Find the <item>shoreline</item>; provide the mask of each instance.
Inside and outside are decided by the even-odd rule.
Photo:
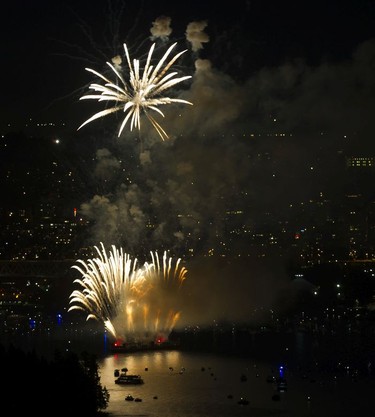
[[[9,345],[28,351],[34,351],[41,356],[51,358],[58,351],[71,351],[79,353],[86,351],[94,354],[99,358],[117,354],[131,354],[140,352],[174,350],[195,353],[205,353],[222,356],[251,357],[258,360],[281,361],[296,369],[300,367],[305,369],[312,368],[318,368],[326,372],[348,372],[375,377],[375,338],[373,332],[352,334],[348,332],[340,333],[319,334],[314,332],[299,331],[287,332],[279,331],[275,332],[254,332],[245,336],[222,334],[220,338],[205,334],[200,335],[177,334],[178,338],[162,345],[139,345],[135,344],[123,346],[113,349],[113,341],[109,339],[105,333],[96,332],[72,333],[53,332],[45,334],[26,333],[14,334],[0,334],[1,342],[4,346]]]

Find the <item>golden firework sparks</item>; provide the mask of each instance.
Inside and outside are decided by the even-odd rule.
[[[115,66],[108,62],[106,63],[117,77],[115,82],[96,71],[87,67],[86,70],[101,78],[105,83],[104,85],[93,83],[88,88],[98,93],[81,96],[81,99],[94,99],[98,101],[106,101],[115,102],[114,106],[98,112],[83,123],[78,129],[97,119],[122,110],[125,115],[119,129],[118,136],[120,136],[125,126],[130,122],[130,131],[137,127],[140,131],[140,121],[141,113],[145,114],[148,119],[163,140],[168,139],[167,133],[149,112],[151,110],[156,112],[164,118],[163,112],[158,108],[159,106],[174,103],[180,103],[192,105],[192,103],[186,100],[164,96],[163,93],[172,87],[192,77],[188,76],[177,77],[178,72],[168,72],[175,62],[186,50],[179,52],[168,61],[167,60],[172,50],[177,43],[172,44],[155,67],[151,65],[151,61],[155,46],[155,42],[149,50],[144,68],[142,73],[139,60],[135,59],[131,61],[126,43],[124,48],[129,70],[129,80],[127,83]]]
[[[68,311],[79,310],[87,312],[87,320],[94,319],[103,322],[106,330],[116,339],[155,340],[162,335],[167,337],[175,326],[180,316],[180,312],[176,308],[178,301],[177,294],[186,278],[187,271],[185,267],[181,266],[181,259],[170,258],[165,251],[161,263],[157,252],[151,252],[152,261],[138,268],[138,261],[114,246],[108,255],[102,242],[101,249],[95,247],[99,257],[86,261],[80,260],[72,267],[78,270],[82,277],[73,281],[81,286],[81,290],[74,290],[70,296],[70,306]]]

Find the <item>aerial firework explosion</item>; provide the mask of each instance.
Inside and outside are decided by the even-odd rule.
[[[178,303],[178,293],[186,277],[187,269],[181,266],[181,259],[176,260],[168,256],[165,251],[161,260],[157,252],[151,252],[152,263],[146,262],[142,267],[138,267],[138,261],[114,246],[108,255],[105,250],[104,246],[101,242],[101,249],[95,247],[99,257],[90,259],[86,262],[82,260],[77,261],[78,265],[72,266],[82,274],[82,279],[76,279],[73,283],[78,283],[83,290],[74,290],[70,296],[70,307],[68,311],[81,310],[88,312],[87,319],[95,319],[103,322],[106,330],[116,339],[140,342],[153,341],[161,337],[167,339],[180,317],[180,312],[175,308]]]
[[[105,85],[94,83],[88,87],[99,94],[90,94],[82,96],[81,99],[95,99],[99,101],[110,101],[115,102],[114,106],[101,111],[95,114],[83,123],[78,129],[94,120],[122,110],[126,114],[119,128],[118,136],[120,136],[128,121],[130,121],[130,131],[137,127],[140,131],[140,120],[142,111],[163,140],[168,139],[168,135],[161,126],[147,110],[152,110],[164,117],[163,113],[157,106],[174,103],[192,104],[191,102],[181,99],[161,96],[166,90],[192,77],[189,76],[176,77],[177,72],[167,72],[174,63],[186,50],[178,53],[164,65],[166,60],[177,43],[172,44],[154,68],[151,64],[152,55],[155,47],[155,42],[151,47],[148,53],[145,66],[143,70],[143,74],[140,73],[140,60],[134,59],[132,64],[126,44],[124,44],[124,48],[129,70],[129,83],[127,83],[118,70],[121,59],[119,56],[113,65],[107,61],[107,63],[123,86],[121,86],[94,70],[87,68],[85,69],[94,74],[103,80]]]

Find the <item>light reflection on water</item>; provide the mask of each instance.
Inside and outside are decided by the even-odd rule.
[[[114,416],[186,417],[214,416],[219,417],[253,416],[254,417],[280,416],[317,417],[353,416],[361,414],[374,390],[374,381],[362,380],[353,381],[342,376],[335,379],[333,375],[325,376],[314,375],[304,376],[294,370],[285,370],[289,389],[280,395],[280,401],[275,401],[272,397],[277,392],[274,384],[267,382],[267,375],[278,375],[278,364],[271,364],[263,362],[255,362],[249,359],[173,351],[159,351],[109,355],[99,360],[101,383],[109,390],[110,400],[107,412]],[[114,369],[128,368],[129,374],[141,374],[146,384],[139,386],[120,386],[114,383]],[[142,402],[124,401],[127,394],[141,398]],[[239,405],[238,400],[242,397],[249,400],[249,405]],[[246,375],[247,381],[241,381],[241,374]]]

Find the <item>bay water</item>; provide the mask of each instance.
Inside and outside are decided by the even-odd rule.
[[[354,377],[349,373],[320,372],[316,370],[291,369],[281,362],[255,361],[249,358],[171,350],[172,351],[155,351],[132,353],[110,353],[99,360],[101,382],[108,390],[110,394],[109,406],[105,411],[114,416],[185,417],[238,417],[242,416],[263,417],[281,416],[310,417],[358,417],[372,415],[375,381],[366,375]],[[141,375],[144,380],[144,385],[116,385],[114,371],[126,368],[128,373]],[[287,380],[287,389],[280,393],[274,379],[281,375]],[[127,394],[141,401],[125,401]],[[242,405],[245,399],[248,403]]]

